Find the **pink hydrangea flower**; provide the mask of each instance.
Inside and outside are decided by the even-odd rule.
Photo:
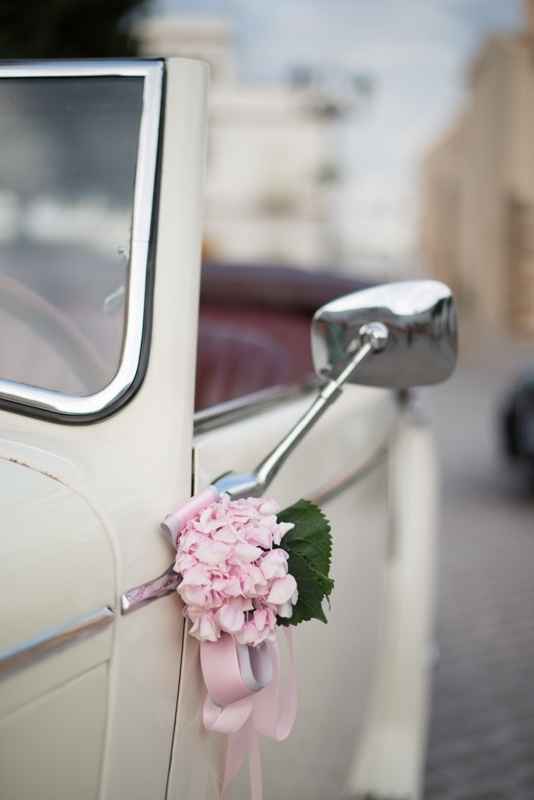
[[[215,641],[224,633],[232,634],[240,644],[255,645],[274,637],[277,616],[290,617],[298,597],[296,581],[287,569],[288,553],[279,546],[285,534],[295,526],[290,523],[278,523],[276,516],[279,509],[273,500],[250,498],[234,501],[225,495],[190,518],[180,531],[174,570],[183,577],[177,590],[185,605],[185,614],[192,623],[190,633],[200,640]]]

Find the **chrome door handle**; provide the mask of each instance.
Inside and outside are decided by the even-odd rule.
[[[160,598],[168,595],[175,591],[180,581],[180,577],[174,570],[174,560],[163,574],[156,578],[130,589],[121,595],[120,602],[121,614],[125,615],[138,608]]]

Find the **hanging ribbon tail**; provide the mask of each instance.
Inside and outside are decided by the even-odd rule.
[[[281,680],[281,668],[278,642],[273,643],[273,680],[264,690],[258,693],[254,700],[253,717],[254,726],[258,732],[279,742],[287,738],[291,732],[295,722],[298,702],[296,668],[292,628],[286,627],[284,631],[288,649],[289,659],[287,674]]]
[[[258,738],[250,717],[243,727],[236,732],[229,735],[227,744],[223,779],[220,796],[220,800],[227,800],[229,788],[240,771],[248,754],[251,795],[251,800],[262,800],[263,793],[262,788],[262,780],[261,761]]]
[[[263,800],[263,787],[262,768],[260,746],[259,737],[251,724],[252,730],[249,740],[250,749],[249,752],[249,776],[251,792],[251,800]]]
[[[295,721],[297,706],[296,672],[292,632],[286,628],[285,633],[289,654],[289,667],[287,676],[281,681],[279,646],[277,642],[266,642],[256,647],[249,647],[237,644],[232,636],[226,635],[215,642],[202,642],[200,650],[202,670],[207,692],[203,710],[203,721],[205,729],[229,735],[221,793],[222,800],[226,798],[228,789],[248,754],[250,776],[251,800],[262,800],[263,793],[259,733],[281,742],[289,735]]]

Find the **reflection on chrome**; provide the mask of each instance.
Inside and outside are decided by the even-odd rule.
[[[0,677],[10,674],[14,670],[29,666],[42,657],[86,636],[95,634],[112,623],[114,618],[114,612],[108,607],[104,607],[98,610],[74,619],[61,626],[45,630],[33,638],[20,643],[14,647],[0,652]]]

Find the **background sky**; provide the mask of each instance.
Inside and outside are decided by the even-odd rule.
[[[340,132],[340,145],[346,158],[347,172],[342,217],[347,236],[358,251],[389,259],[393,265],[402,265],[416,251],[418,206],[417,193],[419,163],[427,147],[452,120],[463,102],[465,66],[489,32],[516,30],[522,23],[522,0],[226,0],[156,0],[155,13],[205,13],[230,19],[235,29],[240,80],[247,81],[277,81],[285,78],[293,67],[300,65],[356,71],[372,76],[376,86],[373,98]]]

